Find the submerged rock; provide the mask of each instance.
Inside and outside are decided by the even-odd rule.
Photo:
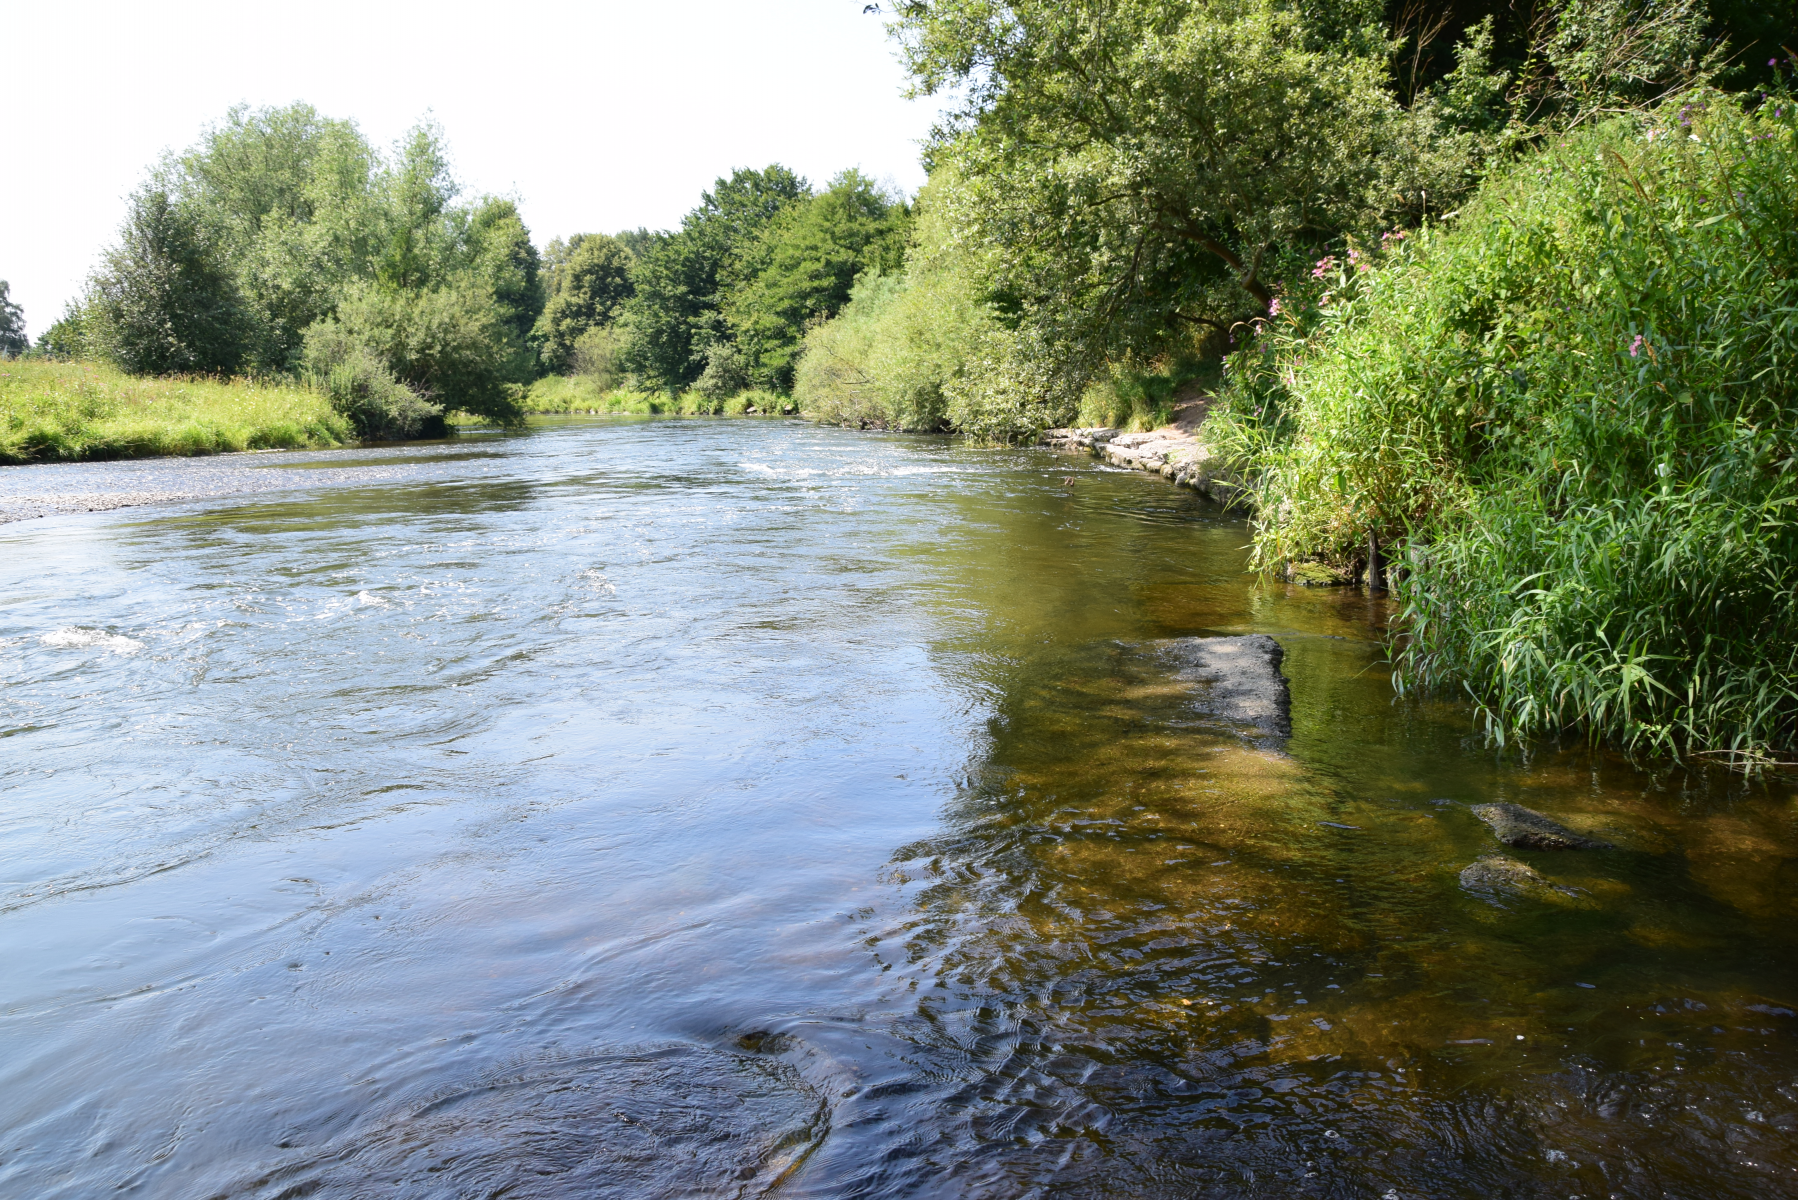
[[[1522,862],[1501,855],[1488,855],[1463,868],[1459,875],[1460,885],[1470,890],[1524,892],[1553,886],[1535,870]]]
[[[1348,586],[1354,582],[1354,577],[1349,571],[1319,562],[1304,561],[1287,563],[1284,574],[1288,580],[1301,586],[1318,587]]]
[[[1241,732],[1281,739],[1291,736],[1289,684],[1281,670],[1283,650],[1273,638],[1266,635],[1239,636],[1182,638],[1159,643],[1164,653],[1174,661],[1176,678],[1200,686],[1194,697],[1207,714],[1239,728]]]
[[[1590,898],[1580,891],[1556,885],[1526,864],[1503,855],[1486,855],[1461,870],[1459,877],[1460,887],[1489,899],[1501,894],[1529,897],[1575,907],[1591,907]]]
[[[1515,847],[1546,850],[1565,849],[1611,849],[1610,843],[1580,835],[1542,814],[1509,802],[1474,806],[1471,812],[1491,827],[1500,841]]]
[[[682,1200],[698,1196],[760,1196],[772,1190],[801,1163],[829,1129],[828,1103],[785,1062],[694,1046],[670,1044],[574,1058],[454,1087],[298,1156],[230,1194],[250,1199],[310,1196],[317,1200],[361,1200],[429,1196],[501,1196],[526,1200],[579,1196],[593,1200]]]

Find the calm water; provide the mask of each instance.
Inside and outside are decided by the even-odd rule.
[[[1798,803],[1789,787],[1631,766],[1576,749],[1521,754],[1486,747],[1457,703],[1393,702],[1367,597],[1262,584],[1242,574],[1246,526],[1159,480],[1046,454],[747,421],[589,422],[460,445],[257,459],[296,490],[12,524],[0,538],[0,1195],[208,1197],[1692,1197],[1798,1196]],[[1169,636],[1255,630],[1282,640],[1295,726],[1285,753],[1255,748],[1208,724],[1150,645]],[[1460,888],[1458,871],[1496,846],[1467,804],[1519,801],[1618,843],[1609,853],[1518,854],[1566,890],[1498,903]],[[54,490],[60,468],[7,468],[0,486]]]

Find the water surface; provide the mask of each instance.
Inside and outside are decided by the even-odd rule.
[[[1576,748],[1495,749],[1453,698],[1394,702],[1378,642],[1380,604],[1360,593],[1287,588],[1244,575],[1245,525],[1158,479],[1052,455],[767,422],[566,420],[514,437],[392,450],[244,456],[196,502],[20,522],[0,533],[0,1195],[40,1197],[558,1196],[1029,1197],[1762,1197],[1798,1194],[1798,804],[1785,784],[1656,769]],[[1164,637],[1272,633],[1286,649],[1295,731],[1284,748],[1250,744],[1209,720],[1153,649]],[[1528,898],[1466,891],[1458,872],[1497,847],[1469,804],[1521,802],[1618,844],[1605,853],[1517,853],[1559,889]],[[92,492],[110,477],[102,467],[0,469],[0,492]]]

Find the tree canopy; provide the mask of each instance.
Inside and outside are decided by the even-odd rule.
[[[417,127],[388,155],[377,154],[351,122],[324,118],[308,105],[233,109],[189,150],[166,158],[134,196],[117,244],[106,253],[82,303],[59,325],[56,346],[103,354],[133,372],[196,373],[331,371],[341,364],[317,359],[320,345],[342,346],[344,330],[363,339],[396,379],[430,402],[502,421],[517,419],[513,389],[531,380],[536,364],[528,340],[544,302],[539,255],[512,199],[487,197],[460,204],[441,133],[430,123]],[[327,324],[340,332],[322,340],[309,333]]]

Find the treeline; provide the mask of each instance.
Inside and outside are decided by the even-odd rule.
[[[538,250],[510,198],[459,196],[439,129],[425,124],[383,155],[350,124],[301,104],[279,109],[234,109],[195,146],[160,163],[130,200],[127,220],[80,299],[39,341],[44,356],[103,360],[134,375],[297,377],[325,393],[365,437],[402,438],[440,433],[451,409],[500,426],[522,421],[528,387],[545,374],[581,374],[605,387],[727,396],[750,388],[789,393],[805,330],[841,311],[857,278],[899,268],[910,232],[910,205],[852,169],[818,189],[779,164],[721,178],[675,231],[576,235]],[[15,306],[9,306],[3,348],[24,349]]]
[[[1769,57],[1792,26],[1792,4],[1739,5],[1712,15],[1699,0],[1550,0],[1527,7],[1473,0],[1438,6],[1368,0],[1110,0],[1095,2],[924,0],[898,5],[892,24],[918,93],[959,97],[926,153],[931,169],[902,271],[866,278],[839,319],[811,330],[796,378],[802,407],[823,417],[913,428],[952,426],[994,441],[1026,438],[1048,425],[1152,419],[1170,392],[1143,387],[1152,375],[1179,382],[1243,346],[1320,259],[1454,213],[1487,175],[1565,132],[1709,81],[1747,86],[1771,76],[1750,54]]]
[[[761,170],[741,169],[718,181],[673,232],[584,235],[550,243],[549,297],[538,331],[545,370],[596,375],[611,385],[674,393],[690,389],[718,399],[750,388],[789,393],[805,330],[842,310],[858,277],[895,270],[902,264],[911,224],[910,205],[855,170],[844,171],[819,190],[779,164]]]

